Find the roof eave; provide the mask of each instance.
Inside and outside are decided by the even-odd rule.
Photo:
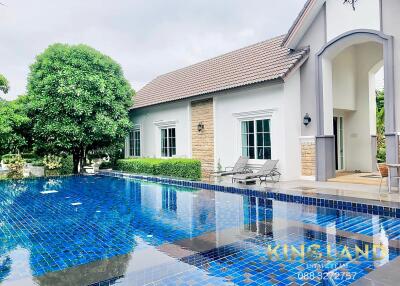
[[[294,63],[282,77],[283,81],[285,81],[297,70],[304,64],[304,62],[308,60],[310,53],[310,47],[306,47],[304,50],[304,53],[301,58]]]
[[[176,102],[182,100],[193,99],[197,97],[209,96],[219,92],[226,91],[228,91],[236,89],[248,87],[252,85],[267,83],[283,83],[284,81],[284,77],[282,76],[278,76],[278,77],[271,79],[266,80],[262,80],[255,82],[242,85],[229,87],[224,89],[221,89],[204,93],[198,94],[193,95],[188,97],[176,99],[173,100],[154,103],[147,105],[136,107],[134,105],[128,109],[128,111],[141,109],[144,108],[155,106],[163,104]]]
[[[301,39],[304,34],[307,30],[312,21],[318,13],[319,10],[327,0],[307,0],[307,1],[292,25],[289,30],[282,42],[282,47],[285,47],[289,49],[296,49],[297,44]]]
[[[311,4],[314,0],[307,0],[307,1],[291,26],[288,32],[284,38],[281,45],[283,47],[287,47],[287,44],[295,29],[299,24],[305,13]]]

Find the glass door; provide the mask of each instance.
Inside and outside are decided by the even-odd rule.
[[[333,118],[333,127],[335,139],[335,162],[336,170],[343,170],[345,169],[344,162],[344,123],[343,117],[339,116]]]
[[[338,154],[339,158],[338,157],[339,169],[337,170],[343,170],[345,169],[344,158],[344,121],[343,117],[339,117],[338,132],[339,140],[338,144],[339,150]]]

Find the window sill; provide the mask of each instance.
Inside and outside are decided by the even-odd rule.
[[[250,164],[264,164],[267,160],[271,160],[269,159],[249,159],[248,162]]]

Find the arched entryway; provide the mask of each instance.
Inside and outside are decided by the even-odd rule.
[[[368,104],[368,97],[370,93],[368,89],[368,77],[382,62],[384,67],[385,113],[386,162],[398,163],[398,146],[395,119],[394,76],[393,61],[393,38],[375,30],[353,30],[337,37],[324,45],[317,55],[317,93],[317,125],[316,148],[316,180],[325,181],[335,176],[338,165],[338,157],[337,153],[338,143],[336,139],[338,127],[340,123],[340,112],[349,111],[353,118],[349,123],[353,129],[367,130],[368,134],[362,133],[365,139],[367,135],[370,141],[373,136],[369,132],[369,125],[372,121],[367,123],[367,117],[361,117],[371,108]],[[343,72],[349,73],[352,58],[357,58],[352,67],[354,77],[357,77],[357,85],[361,81],[359,74],[363,74],[367,86],[363,86],[364,90],[357,90],[353,106],[349,106],[338,108],[334,102],[334,95],[342,82],[338,81],[338,72],[336,66],[339,58],[343,58],[341,63]],[[366,140],[364,145],[359,145],[352,149],[354,154],[352,164],[364,167],[366,163],[370,168],[373,163],[373,143]],[[335,101],[342,103],[347,100],[347,93],[340,93],[344,97]],[[346,64],[349,64],[349,69],[346,69]],[[362,112],[356,109],[364,108]],[[366,152],[366,145],[370,150]],[[348,82],[348,77],[344,77]],[[364,54],[365,59],[361,58]],[[360,162],[356,161],[358,157]]]

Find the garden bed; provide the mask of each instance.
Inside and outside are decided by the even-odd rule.
[[[117,169],[121,171],[132,173],[141,174],[156,175],[173,177],[190,179],[191,180],[200,180],[201,176],[201,164],[199,160],[191,159],[161,159],[143,158],[138,159],[121,159],[117,161]]]

